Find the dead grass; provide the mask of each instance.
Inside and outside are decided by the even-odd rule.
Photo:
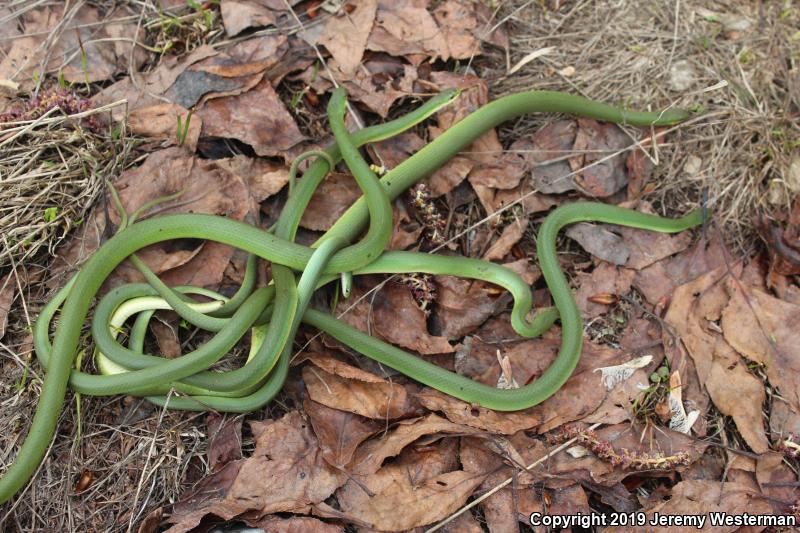
[[[109,110],[101,108],[66,116],[61,113],[59,108],[52,108],[37,118],[0,123],[0,148],[3,152],[0,167],[3,185],[0,189],[0,271],[22,263],[30,264],[45,255],[52,258],[56,247],[74,227],[79,226],[99,195],[105,180],[119,172],[129,154],[131,146],[118,131],[118,138],[87,127],[87,122]]]
[[[595,99],[639,109],[657,109],[672,105],[701,111],[649,154],[658,164],[652,180],[656,187],[650,196],[665,213],[685,211],[706,199],[730,244],[738,253],[752,252],[755,246],[753,223],[755,215],[765,213],[775,217],[787,210],[792,196],[800,193],[800,159],[796,153],[800,139],[800,73],[797,50],[800,8],[787,3],[686,1],[656,2],[570,2],[556,11],[541,6],[549,3],[514,0],[503,3],[496,18],[510,23],[511,55],[507,62],[512,66],[532,52],[548,48],[548,53],[528,63],[513,75],[507,75],[505,62],[496,61],[481,74],[492,82],[494,96],[530,89],[568,90]],[[507,125],[501,134],[508,140],[533,133],[547,118],[532,115]],[[680,72],[692,72],[681,85]]]

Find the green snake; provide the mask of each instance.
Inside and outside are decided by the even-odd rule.
[[[518,275],[500,265],[468,258],[385,250],[392,232],[391,200],[440,167],[485,132],[504,121],[531,112],[560,112],[638,126],[670,125],[686,119],[688,113],[674,108],[658,113],[628,111],[565,93],[542,91],[525,92],[494,100],[463,119],[378,180],[362,157],[357,147],[392,137],[421,122],[458,97],[458,91],[445,91],[406,116],[348,134],[344,124],[346,96],[339,88],[332,95],[327,111],[335,141],[321,153],[308,154],[316,158],[296,184],[294,178],[298,164],[292,166],[289,198],[275,225],[268,231],[228,218],[198,214],[177,214],[135,221],[151,204],[144,206],[121,224],[118,233],[103,244],[43,309],[34,327],[34,349],[46,373],[35,416],[17,456],[0,481],[0,503],[8,500],[29,480],[41,462],[54,435],[67,387],[87,395],[131,394],[174,409],[250,412],[266,404],[280,391],[287,376],[294,337],[301,322],[314,326],[355,350],[418,381],[467,402],[506,412],[534,406],[554,394],[571,375],[581,355],[583,327],[578,308],[556,256],[556,235],[563,226],[580,221],[598,221],[664,232],[679,232],[702,222],[700,210],[674,220],[598,203],[573,203],[557,208],[547,216],[538,233],[537,251],[540,267],[555,304],[528,317],[532,307],[531,290]],[[562,329],[562,344],[555,362],[531,384],[515,389],[495,389],[450,372],[352,328],[331,315],[307,306],[316,289],[343,276],[413,272],[459,276],[499,285],[513,294],[512,327],[526,338],[543,333],[559,318]],[[198,287],[166,287],[134,254],[147,245],[178,238],[199,238],[227,244],[251,253],[241,288],[230,299]],[[311,248],[294,243],[294,238],[303,212],[322,179],[343,159],[364,194]],[[148,322],[156,309],[174,309],[185,321],[214,333],[206,343],[179,358],[169,359],[143,353]],[[109,291],[97,304],[92,325],[97,375],[73,368],[81,340],[81,332],[96,294],[113,269],[129,258],[149,283],[124,285]],[[245,365],[229,372],[210,370],[251,329],[251,350]],[[256,256],[271,262],[272,281],[267,287],[256,288]],[[117,336],[126,319],[135,316],[125,347]],[[50,327],[57,314],[60,318],[51,344]],[[360,240],[352,242],[367,228]]]

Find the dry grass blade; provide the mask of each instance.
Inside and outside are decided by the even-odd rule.
[[[52,256],[56,247],[83,219],[100,194],[104,181],[120,171],[132,147],[121,130],[117,136],[106,135],[95,128],[84,127],[87,122],[104,112],[106,108],[86,111],[70,115],[62,115],[55,107],[35,120],[0,123],[0,140],[4,154],[0,162],[0,234],[4,235],[0,247],[0,270],[4,270],[14,262],[30,261],[41,253]]]

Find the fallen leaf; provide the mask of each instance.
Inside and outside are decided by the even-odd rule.
[[[444,439],[432,449],[418,450],[408,449],[393,463],[368,476],[358,476],[358,482],[350,479],[337,493],[337,498],[342,509],[346,514],[368,524],[374,529],[388,531],[402,531],[438,521],[448,516],[464,504],[475,488],[481,484],[485,476],[453,469],[457,465],[455,439]]]
[[[520,219],[516,219],[504,228],[500,237],[496,240],[485,254],[483,258],[488,261],[500,260],[509,253],[511,249],[522,237],[527,227],[527,221],[524,222]]]
[[[433,59],[440,57],[444,60],[449,59],[449,50],[445,36],[441,32],[432,15],[426,8],[427,2],[421,2],[413,0],[390,1],[386,0],[379,0],[374,26],[367,42],[367,49],[378,52],[385,52],[391,55],[401,57],[407,57],[412,64],[419,64],[427,57]]]
[[[435,310],[433,317],[440,330],[440,335],[451,340],[458,339],[469,333],[507,305],[508,297],[497,297],[497,293],[492,286],[479,281],[469,280],[447,276],[435,276],[435,281],[438,291]]]
[[[505,190],[517,187],[526,174],[525,162],[516,154],[503,153],[491,161],[482,163],[470,172],[469,176],[469,180],[472,185]]]
[[[377,472],[381,467],[385,459],[396,456],[407,446],[424,435],[460,434],[469,434],[479,432],[473,428],[451,422],[432,413],[422,418],[401,421],[387,434],[376,437],[359,447],[353,462],[352,473],[360,475],[368,475]]]
[[[783,402],[779,401],[773,403],[770,410],[770,420],[769,422],[770,432],[773,442],[778,442],[788,437],[792,434],[800,435],[800,414],[793,410],[792,407]]]
[[[800,340],[797,335],[800,330],[800,306],[782,301],[756,289],[749,290],[732,279],[727,282],[727,289],[730,295],[730,301],[722,314],[722,328],[725,338],[733,348],[751,360],[765,365],[765,370],[771,384],[779,389],[782,397],[786,399],[796,412],[800,412],[800,383],[797,378],[800,367]]]
[[[498,210],[513,203],[522,206],[523,214],[529,216],[536,213],[545,212],[560,204],[558,198],[539,194],[535,188],[525,180],[519,186],[513,189],[496,191],[493,199],[492,208],[493,212]]]
[[[647,301],[653,305],[663,304],[666,299],[670,297],[676,288],[714,269],[726,264],[725,258],[727,253],[720,242],[716,238],[709,242],[702,238],[696,245],[668,259],[662,260],[636,272],[633,285],[644,294]]]
[[[242,442],[241,435],[243,418],[239,416],[227,418],[215,412],[209,412],[206,416],[209,440],[208,455],[209,470],[213,472],[231,462],[242,458]]]
[[[722,334],[717,332],[718,328],[712,327],[711,322],[719,319],[728,297],[720,281],[726,274],[722,267],[677,288],[664,321],[673,327],[694,361],[700,381],[705,387],[716,407],[723,413],[732,417],[740,433],[752,450],[764,454],[769,448],[762,416],[762,406],[766,398],[763,382],[747,370],[746,362],[726,341]],[[745,403],[741,398],[749,398]]]
[[[561,120],[549,124],[532,135],[530,139],[524,137],[515,141],[510,148],[513,152],[520,154],[525,161],[527,170],[532,173],[534,186],[537,191],[547,194],[558,194],[576,189],[570,176],[571,170],[566,158],[572,151],[576,136],[577,126],[574,120]]]
[[[169,521],[175,524],[168,532],[179,533],[191,530],[208,514],[213,514],[228,521],[248,511],[251,518],[281,512],[305,513],[309,511],[311,505],[325,500],[343,483],[345,476],[327,464],[309,423],[296,411],[285,414],[281,419],[262,422],[250,422],[256,441],[256,448],[250,458],[228,464],[223,471],[235,464],[239,469],[230,487],[224,487],[211,496],[208,491],[193,493],[202,496],[199,500],[192,496],[183,500],[175,505]]]
[[[741,515],[745,512],[752,515],[771,514],[771,507],[746,487],[739,483],[699,480],[681,481],[672,488],[670,500],[646,510],[646,523],[650,524],[656,512],[663,518],[670,516],[706,516],[706,526],[703,531],[730,532],[739,530],[738,526],[710,526],[709,513],[722,513],[728,516]],[[642,531],[639,526],[608,527],[605,531],[616,533]],[[679,533],[693,533],[699,529],[691,525],[669,527],[669,531]]]
[[[465,471],[488,474],[479,489],[480,492],[491,490],[514,474],[517,478],[515,486],[503,488],[481,502],[481,508],[490,531],[518,531],[517,523],[525,511],[515,504],[523,498],[522,494],[531,490],[523,474],[519,470],[546,455],[547,450],[542,441],[528,437],[523,431],[510,436],[506,442],[520,457],[510,466],[506,455],[499,454],[487,445],[489,441],[485,438],[463,437],[460,449],[460,459]]]
[[[586,320],[602,315],[612,308],[608,305],[603,305],[590,300],[594,295],[605,294],[623,296],[630,292],[631,283],[635,274],[632,270],[617,267],[609,263],[600,262],[590,274],[579,273],[580,284],[578,289],[575,293],[575,299],[581,312],[581,316]]]
[[[432,335],[427,332],[427,315],[416,302],[408,286],[396,282],[390,281],[367,297],[363,297],[373,284],[358,278],[353,285],[350,299],[338,302],[337,311],[349,310],[341,319],[361,331],[367,332],[388,342],[414,351],[424,355],[433,354],[450,353],[454,351],[446,337]]]
[[[242,178],[247,184],[251,196],[258,203],[276,194],[288,184],[289,178],[288,168],[281,164],[276,164],[261,158],[252,158],[242,155],[238,155],[230,158],[215,160],[215,166],[234,176]]]
[[[468,59],[480,54],[480,42],[476,37],[478,22],[475,4],[456,0],[448,0],[433,10],[433,15],[447,44],[449,59]]]
[[[336,61],[339,73],[347,80],[352,78],[360,64],[375,18],[378,4],[377,0],[363,0],[359,2],[351,4],[355,9],[341,17],[331,17],[325,25],[325,29],[316,43],[324,45]]]
[[[304,401],[304,409],[308,416],[318,440],[324,458],[332,467],[343,468],[350,464],[357,447],[368,438],[382,428],[383,424],[346,411],[331,408],[308,399]]]
[[[118,22],[104,21],[100,10],[88,5],[81,5],[67,16],[64,6],[57,5],[28,11],[22,15],[24,30],[23,34],[12,41],[11,48],[0,63],[0,77],[19,82],[24,89],[31,89],[35,84],[34,74],[42,75],[60,72],[68,83],[89,83],[107,80],[130,67],[136,70],[152,55],[140,46],[135,46],[133,41],[144,42],[146,32],[134,22]]]
[[[220,0],[220,11],[227,36],[232,37],[249,28],[270,26],[275,24],[288,10],[287,6],[293,6],[301,0],[290,0],[286,1],[280,0]]]
[[[575,240],[588,252],[598,258],[616,265],[625,265],[630,255],[630,251],[621,237],[610,231],[601,225],[588,223],[578,223],[568,227],[566,231],[566,235]]]
[[[431,197],[437,197],[452,191],[456,187],[466,178],[475,166],[475,162],[466,157],[460,156],[455,156],[429,176],[424,182],[430,187]]]
[[[155,337],[161,354],[165,357],[171,359],[179,357],[182,353],[182,349],[177,330],[177,326],[178,322],[173,314],[173,319],[170,324],[165,320],[159,320],[151,321],[149,329]]]
[[[760,489],[769,500],[774,514],[793,514],[793,505],[800,495],[800,489],[797,485],[798,478],[795,472],[785,463],[783,454],[776,452],[770,452],[759,457],[756,464],[756,478]]]
[[[327,231],[341,216],[362,194],[353,177],[349,175],[333,172],[325,179],[314,193],[307,208],[303,213],[300,223],[302,227],[316,231]]]
[[[133,110],[128,119],[131,130],[145,137],[167,140],[172,145],[185,145],[191,152],[195,151],[202,127],[202,118],[189,116],[189,111],[183,107],[168,102]]]
[[[318,519],[310,517],[296,517],[284,518],[277,516],[268,516],[256,521],[247,520],[245,521],[250,527],[259,528],[270,533],[344,533],[344,526],[324,522]]]
[[[626,134],[615,124],[598,122],[592,119],[578,118],[578,128],[572,149],[579,152],[585,152],[580,155],[570,158],[570,165],[573,171],[580,171],[574,178],[574,183],[590,196],[603,198],[610,196],[627,185],[627,175],[625,171],[625,153],[608,157],[612,154],[628,147],[632,142]]]
[[[565,423],[580,420],[596,411],[608,394],[601,375],[594,370],[599,367],[612,366],[626,361],[631,358],[622,351],[596,346],[586,341],[578,366],[562,388],[545,401],[531,408],[507,413],[500,413],[462,401],[433,390],[425,390],[417,395],[417,399],[430,410],[443,412],[449,420],[496,433],[511,434],[524,429],[531,429],[541,433]],[[470,349],[464,353],[460,353],[456,363],[458,373],[487,385],[496,386],[501,374],[496,355],[498,347],[491,335],[494,330],[498,339],[503,341],[501,355],[508,358],[513,372],[513,379],[520,384],[534,382],[550,365],[556,356],[561,344],[560,339],[551,337],[519,340],[500,331],[497,326],[502,319],[494,319],[478,332],[479,340],[473,340]]]
[[[247,92],[238,95],[208,100],[195,113],[202,119],[202,136],[232,138],[252,146],[258,156],[283,156],[292,148],[305,139],[268,80],[264,80]]]
[[[369,418],[381,420],[398,418],[413,412],[405,388],[398,384],[386,380],[374,381],[365,381],[358,379],[349,379],[326,371],[318,367],[306,365],[302,371],[303,379],[311,399],[328,407],[354,413]]]

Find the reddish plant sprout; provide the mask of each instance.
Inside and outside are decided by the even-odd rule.
[[[404,284],[408,286],[415,301],[420,309],[429,317],[432,305],[435,301],[437,296],[435,283],[430,275],[426,274],[412,274],[414,275],[404,276],[401,278]]]
[[[634,470],[665,470],[690,464],[691,458],[687,452],[682,452],[672,455],[666,455],[660,452],[642,452],[625,448],[617,451],[609,441],[599,438],[595,432],[573,425],[567,425],[561,427],[552,435],[548,439],[552,444],[561,443],[574,438],[576,439],[576,443],[588,449],[600,459],[616,467]]]
[[[434,204],[431,198],[430,190],[426,184],[420,183],[411,188],[409,192],[413,206],[419,214],[426,229],[426,235],[430,242],[436,245],[444,244],[445,240],[445,231],[446,223],[445,219]]]
[[[796,458],[800,457],[800,435],[790,433],[787,437],[779,442],[777,447],[779,451],[789,458]]]
[[[61,87],[44,89],[36,96],[30,98],[23,103],[0,115],[0,123],[35,120],[54,108],[58,108],[65,114],[69,115],[79,113],[90,109],[91,105],[89,100],[81,97],[73,92]]]

